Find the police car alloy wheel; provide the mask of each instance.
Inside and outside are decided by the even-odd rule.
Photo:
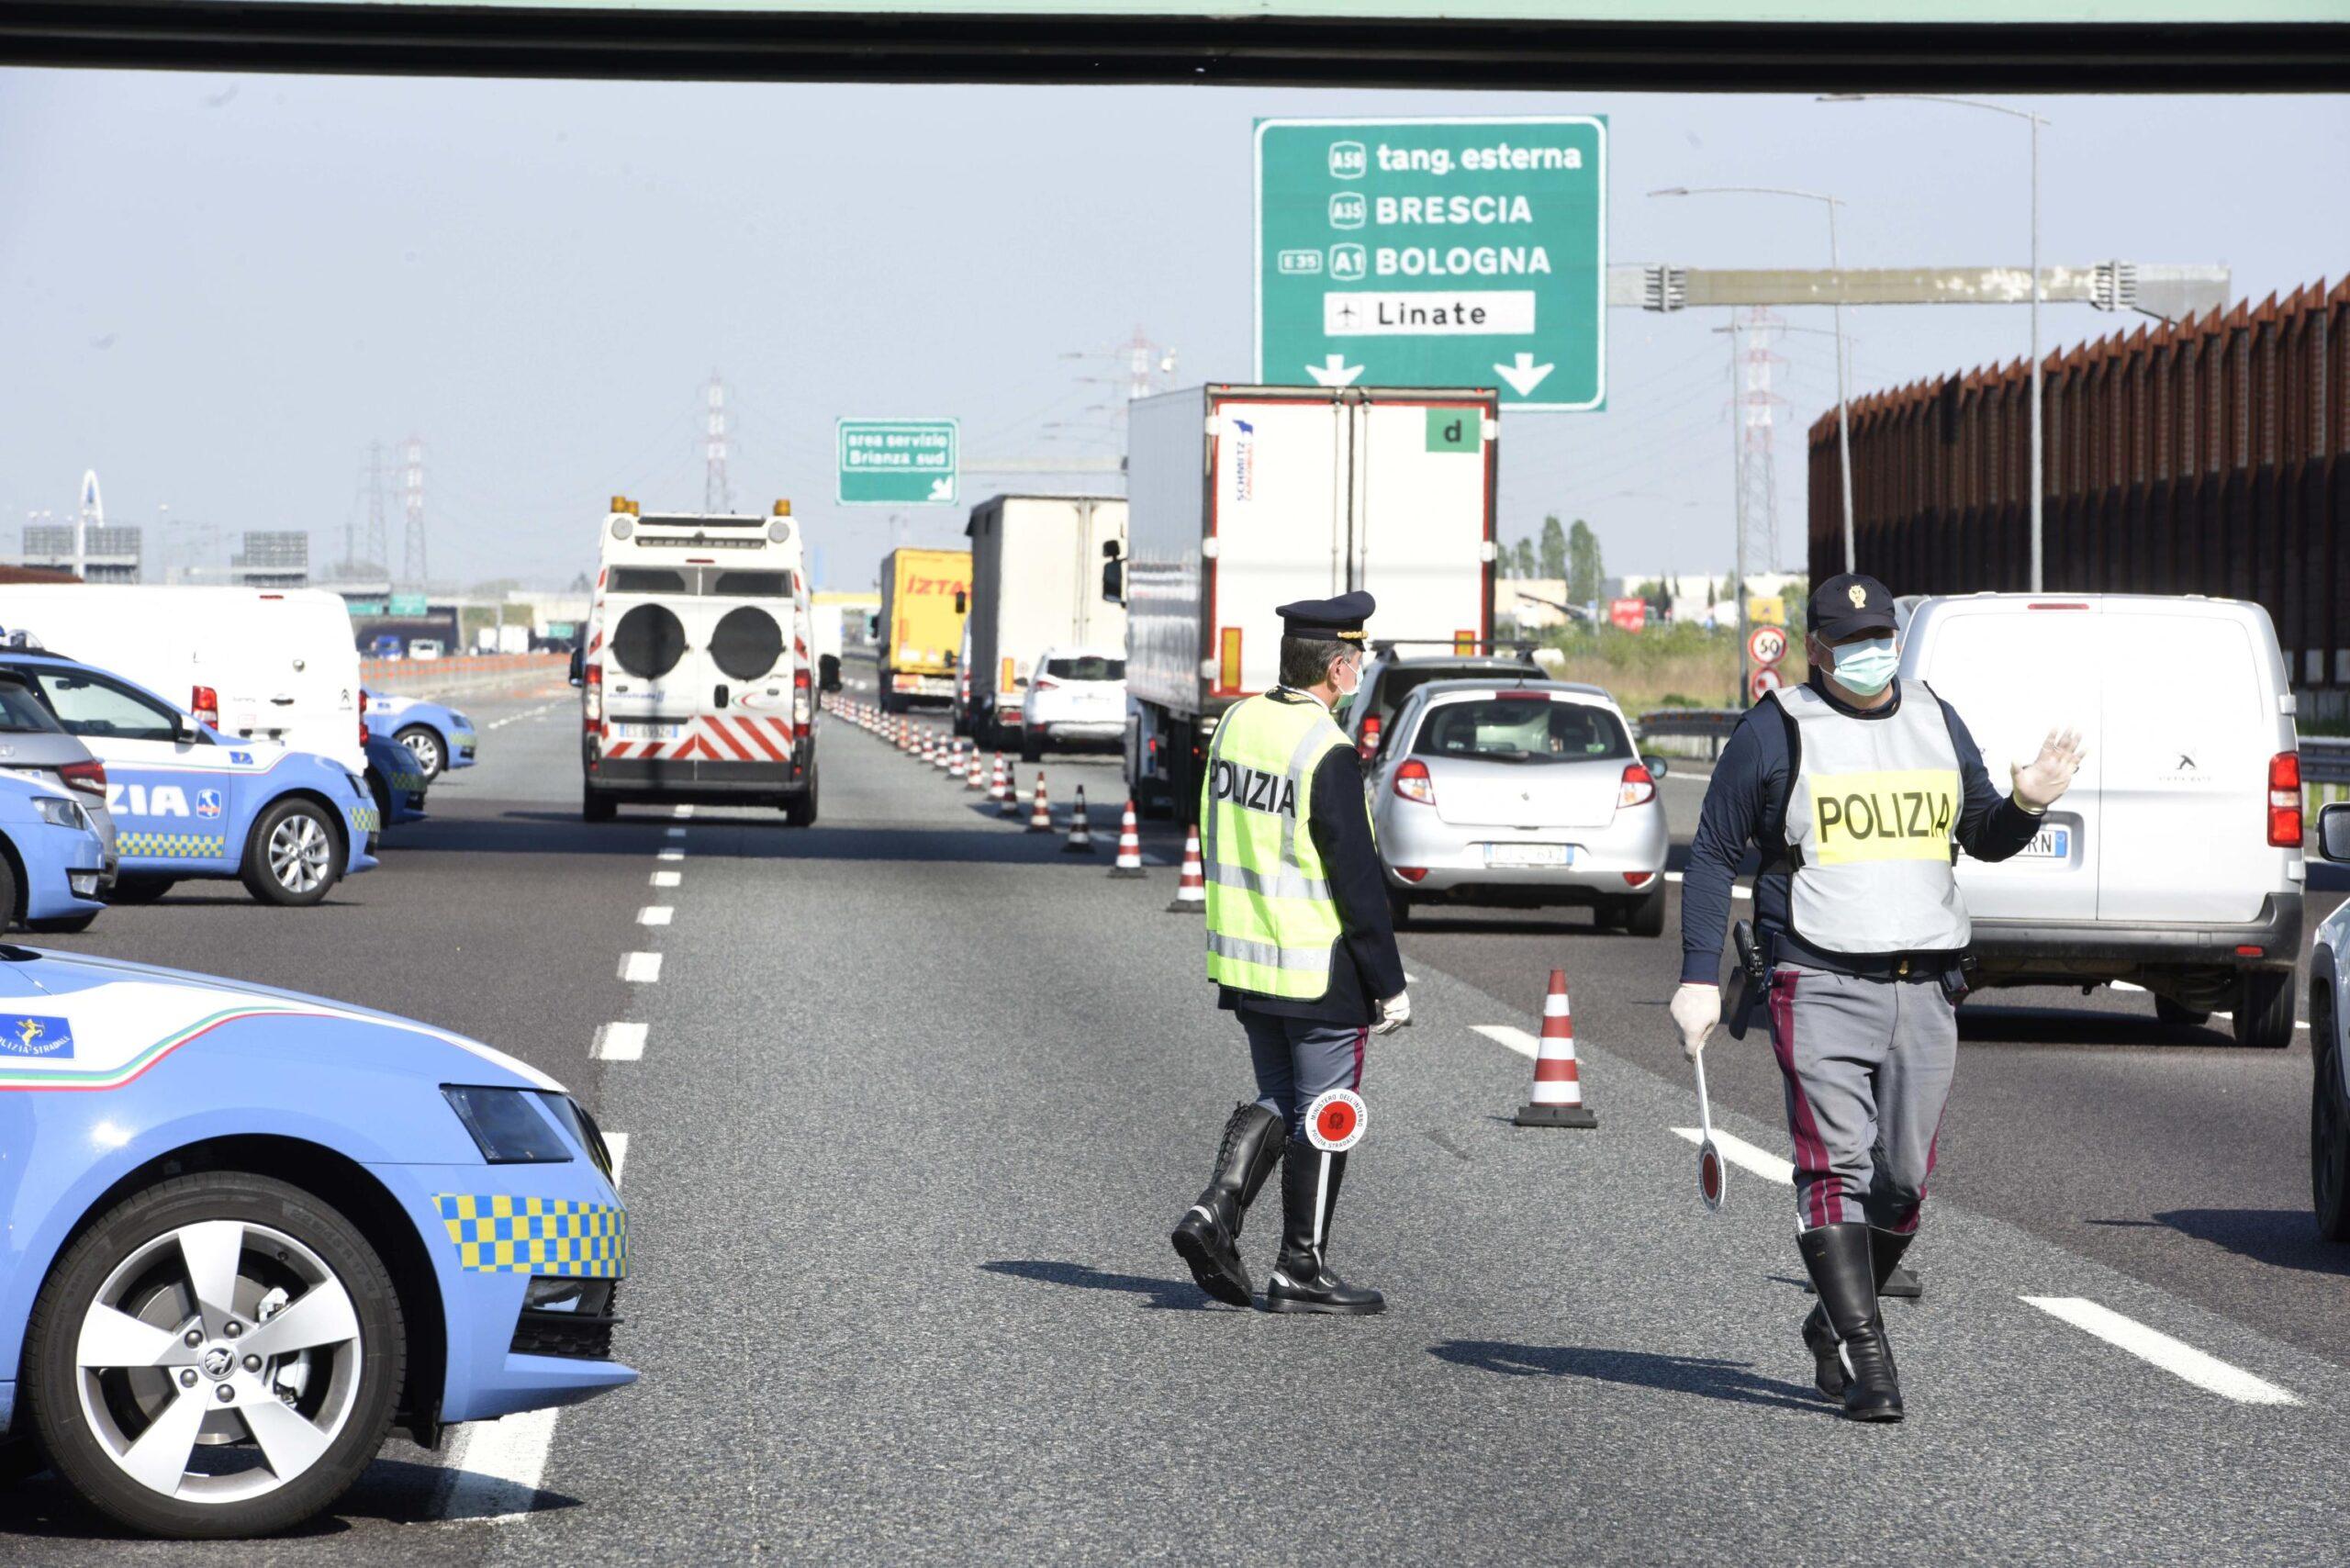
[[[340,1213],[303,1191],[268,1177],[217,1171],[168,1179],[129,1197],[98,1220],[62,1258],[37,1299],[28,1333],[28,1389],[36,1429],[61,1474],[93,1505],[122,1524],[154,1534],[192,1540],[265,1534],[295,1525],[335,1501],[380,1449],[405,1370],[404,1324],[396,1291],[375,1249]]]
[[[440,738],[434,731],[425,725],[412,725],[397,733],[395,739],[411,754],[428,782],[439,775],[445,766],[445,752]]]
[[[332,887],[339,875],[340,844],[322,809],[308,799],[295,798],[280,801],[265,812],[254,829],[247,849],[242,877],[250,891],[263,902],[287,905],[308,905],[319,902]]]
[[[2350,1088],[2345,1088],[2342,1071],[2342,1033],[2334,1018],[2329,984],[2322,978],[2311,990],[2311,1003],[2312,1081],[2310,1145],[2313,1209],[2321,1236],[2330,1242],[2350,1242]]]

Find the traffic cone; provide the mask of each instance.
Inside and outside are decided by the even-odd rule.
[[[1008,771],[1002,771],[1002,791],[998,796],[1000,815],[1006,818],[1014,818],[1020,816],[1024,810],[1017,789]],[[999,756],[999,766],[1002,770],[1002,760]]]
[[[959,785],[966,776],[967,767],[971,760],[969,753],[958,743],[946,769],[951,781]]]
[[[1584,1128],[1596,1127],[1595,1115],[1584,1105],[1574,1047],[1567,986],[1563,969],[1554,969],[1550,974],[1530,1101],[1518,1111],[1514,1120],[1517,1126]]]
[[[1087,804],[1082,784],[1077,786],[1069,835],[1064,846],[1064,853],[1091,855],[1093,850],[1093,842],[1091,834]]]
[[[1198,828],[1195,823],[1187,830],[1178,889],[1167,909],[1167,913],[1203,913],[1205,901],[1203,868]]]
[[[986,773],[979,761],[974,742],[965,779],[966,790],[974,791],[984,790],[989,788]]]
[[[951,739],[942,742],[933,765],[938,771],[951,771],[956,757],[959,755],[960,742]]]
[[[1029,832],[1050,832],[1053,827],[1048,805],[1045,776],[1041,770],[1037,774],[1028,827]]]
[[[1125,805],[1122,820],[1115,863],[1107,874],[1114,878],[1137,879],[1145,877],[1140,853],[1136,808],[1131,797]]]

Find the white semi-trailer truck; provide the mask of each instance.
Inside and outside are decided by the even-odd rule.
[[[1127,629],[1125,606],[1103,596],[1105,566],[1125,555],[1128,508],[1125,498],[1101,496],[997,496],[973,508],[968,526],[972,561],[965,684],[956,700],[957,727],[987,747],[1019,745],[1024,703],[1036,655],[1046,647],[1083,646],[1122,651]]]
[[[1493,636],[1497,398],[1494,390],[1211,386],[1137,400],[1130,406],[1128,554],[1108,574],[1128,610],[1126,781],[1141,810],[1187,818],[1196,811],[1203,748],[1220,714],[1235,701],[1277,684],[1281,603],[1367,588],[1378,600],[1372,636],[1483,644]]]

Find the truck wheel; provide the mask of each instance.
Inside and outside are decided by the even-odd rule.
[[[446,763],[445,748],[438,734],[427,725],[415,724],[397,732],[394,738],[410,752],[428,784],[442,772]]]
[[[2234,1037],[2241,1047],[2264,1049],[2280,1049],[2291,1043],[2294,1028],[2297,1000],[2291,970],[2244,970],[2238,979],[2233,1024]]]
[[[795,827],[811,827],[817,822],[819,802],[817,769],[811,763],[806,787],[800,794],[787,798],[783,808],[786,824]]]
[[[2313,1207],[2321,1238],[2333,1242],[2350,1241],[2350,1092],[2344,1088],[2340,1041],[2333,1017],[2330,988],[2322,978],[2311,991],[2312,1081],[2310,1148]]]
[[[297,798],[281,801],[265,812],[248,840],[242,870],[242,881],[258,901],[285,906],[312,906],[324,899],[341,875],[335,857],[340,845],[323,809],[311,801]]]
[[[397,1294],[379,1256],[356,1228],[336,1210],[287,1183],[241,1172],[208,1171],[165,1179],[119,1202],[71,1246],[45,1282],[29,1316],[26,1375],[35,1432],[61,1476],[102,1513],[134,1529],[173,1539],[253,1538],[290,1528],[334,1503],[378,1452],[405,1373],[405,1328]]]
[[[2193,1008],[2165,996],[2156,995],[2155,1000],[2155,1010],[2158,1021],[2167,1025],[2194,1026],[2205,1024],[2210,1016],[2210,1010]]]
[[[108,902],[128,905],[149,904],[159,901],[175,885],[176,878],[129,875],[118,876],[117,883],[106,895]]]
[[[906,711],[908,704],[905,699],[890,689],[889,674],[885,670],[880,676],[877,697],[878,706],[885,714],[895,714]]]
[[[583,785],[581,812],[583,821],[588,823],[604,823],[615,820],[616,805],[610,796],[590,786]]]

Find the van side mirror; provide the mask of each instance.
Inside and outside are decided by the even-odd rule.
[[[1669,770],[1667,758],[1662,755],[1651,754],[1642,754],[1641,762],[1654,778],[1661,779],[1666,776]]]
[[[1104,560],[1115,560],[1121,557],[1122,552],[1120,543],[1114,539],[1103,541],[1102,547],[1102,554]]]
[[[841,673],[841,661],[839,655],[828,653],[819,655],[819,685],[822,691],[829,693],[841,691],[844,688]]]
[[[2329,861],[2350,862],[2350,804],[2333,803],[2321,808],[2318,824],[2318,846],[2321,857]]]
[[[1106,561],[1102,568],[1102,597],[1105,602],[1123,605],[1125,601],[1125,562],[1113,558]]]
[[[570,686],[576,687],[583,685],[584,644],[575,643],[570,652],[568,678]]]

